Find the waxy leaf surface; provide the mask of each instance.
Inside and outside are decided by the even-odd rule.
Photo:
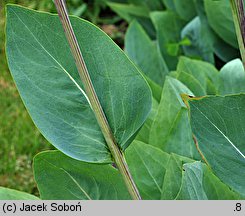
[[[161,86],[163,85],[164,79],[167,73],[168,73],[168,69],[165,62],[162,57],[159,49],[156,44],[152,41],[144,30],[138,22],[133,21],[130,25],[127,31],[125,39],[125,50],[127,54],[130,58],[139,68],[143,73],[156,83]]]
[[[195,162],[189,158],[174,154],[168,154],[148,144],[136,141],[126,150],[126,158],[128,162],[130,170],[137,186],[143,199],[152,200],[156,200],[163,199],[168,200],[179,199],[190,200],[209,199],[213,200],[232,199],[238,199],[241,197],[234,192],[226,185],[219,180],[206,165],[200,162]]]
[[[177,67],[177,73],[175,73],[174,77],[179,80],[184,84],[192,91],[195,96],[203,96],[209,94],[216,94],[217,92],[218,78],[218,70],[211,64],[203,61],[197,60],[193,60],[189,58],[185,57],[181,57],[179,60]]]
[[[202,155],[206,162],[211,168],[217,177],[235,191],[243,196],[245,195],[245,140],[245,94],[235,95],[222,97],[220,96],[215,96],[205,97],[201,99],[190,99],[189,103],[191,119],[191,124],[194,135],[196,138],[196,142]]]
[[[163,88],[162,97],[161,101],[159,105],[158,110],[151,128],[149,139],[149,143],[154,146],[160,148],[160,149],[169,153],[174,153],[192,158],[197,158],[198,154],[193,141],[191,129],[188,116],[188,110],[181,97],[181,94],[185,94],[193,96],[193,94],[186,86],[176,79],[170,77],[166,77],[165,83]]]
[[[240,199],[239,195],[230,190],[228,186],[221,182],[211,171],[206,165],[200,162],[195,162],[191,163],[187,163],[183,165],[182,174],[182,181],[181,188],[177,197],[177,199],[188,200],[221,200]]]
[[[164,200],[172,200],[176,199],[181,187],[182,177],[182,173],[183,165],[184,163],[193,162],[191,159],[183,157],[179,157],[181,156],[175,154],[171,154],[169,158],[169,160],[166,166],[166,170],[164,178],[164,182],[163,182],[161,199]]]
[[[34,159],[34,171],[35,177],[42,199],[53,200],[119,200],[130,199],[129,195],[119,172],[111,165],[91,164],[75,160],[70,158],[58,151],[48,151],[38,154]]]
[[[183,29],[181,33],[181,37],[182,39],[187,38],[190,40],[191,44],[190,46],[184,46],[182,47],[185,54],[186,55],[192,57],[201,57],[202,59],[211,63],[214,63],[213,48],[213,41],[211,40],[210,33],[209,29],[206,23],[203,23],[199,17],[196,17],[190,21]]]
[[[97,122],[83,90],[83,86],[80,79],[61,24],[58,15],[53,15],[46,13],[38,12],[14,5],[7,5],[7,41],[6,48],[9,67],[25,105],[33,120],[42,133],[53,145],[64,153],[79,160],[91,162],[110,162],[111,157]],[[75,17],[70,17],[71,21],[96,92],[116,140],[122,149],[126,148],[147,117],[151,106],[151,92],[145,80],[137,69],[117,45],[103,32],[91,23]]]
[[[229,0],[221,0],[217,1],[211,0],[204,0],[205,8],[207,15],[208,20],[210,25],[215,32],[226,42],[236,48],[238,48],[238,45],[235,30],[233,19],[230,2]]]
[[[186,23],[182,20],[180,18],[177,14],[171,11],[165,11],[163,12],[151,12],[150,16],[155,27],[157,32],[157,38],[161,52],[166,63],[169,69],[172,70],[176,69],[177,61],[178,61],[179,49],[180,35],[181,37],[180,33],[185,24]]]
[[[243,93],[245,92],[245,73],[243,64],[241,60],[240,59],[236,59],[227,63],[221,70],[219,76],[220,78],[219,93],[222,95],[230,94]]]
[[[126,153],[126,157],[129,167],[131,173],[136,184],[143,199],[150,200],[158,200],[161,198],[162,190],[162,186],[164,178],[167,163],[169,159],[169,154],[166,153],[157,148],[139,141],[134,141],[131,146],[127,149]]]

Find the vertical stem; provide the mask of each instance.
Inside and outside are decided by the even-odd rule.
[[[244,7],[243,0],[230,0],[233,16],[234,23],[238,40],[240,50],[243,63],[243,64],[245,68],[245,20]]]
[[[75,60],[78,71],[81,79],[84,85],[85,91],[90,102],[91,107],[93,110],[99,125],[104,136],[110,151],[115,162],[122,176],[128,190],[132,198],[136,200],[140,200],[141,198],[137,188],[133,180],[123,154],[119,148],[116,142],[113,134],[107,120],[93,86],[91,79],[84,60],[79,46],[71,24],[67,11],[64,0],[54,0],[55,4],[62,24],[68,41],[70,46],[71,51]]]

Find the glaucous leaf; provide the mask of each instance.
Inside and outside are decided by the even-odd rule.
[[[177,197],[177,199],[188,200],[223,200],[240,199],[239,195],[230,190],[229,187],[222,183],[216,176],[212,174],[211,170],[204,164],[200,162],[195,162],[191,163],[187,163],[183,165],[182,173],[182,179],[181,188]]]
[[[185,21],[181,20],[179,16],[175,13],[171,11],[166,11],[162,12],[154,12],[150,13],[150,16],[155,27],[157,32],[157,38],[161,52],[166,63],[169,69],[172,70],[176,69],[176,67],[178,60],[179,51],[180,33],[185,24]]]
[[[213,51],[222,61],[227,62],[239,56],[239,50],[235,48],[228,44],[221,38],[216,34],[210,26],[205,9],[204,2],[203,0],[194,0],[198,15],[200,19],[201,23],[201,33],[200,38],[202,38],[202,40],[198,39],[198,43],[203,49],[202,42],[204,45],[204,49],[208,51],[210,51],[211,48]],[[209,61],[212,63],[215,61]],[[188,48],[187,46],[186,49]]]
[[[196,141],[196,143],[203,158],[220,180],[226,184],[235,191],[243,196],[245,196],[245,151],[245,124],[244,126],[245,118],[245,97],[244,93],[239,95],[222,96],[211,96],[198,99],[198,98],[189,99],[191,125]]]
[[[137,21],[133,21],[129,26],[126,34],[125,41],[125,50],[130,59],[135,63],[142,72],[156,83],[161,86],[163,85],[164,79],[167,73],[168,73],[168,69],[164,60],[163,59],[159,50],[155,43],[153,42],[141,26]]]
[[[241,60],[240,59],[236,59],[229,62],[226,65],[225,64],[221,70],[219,75],[220,79],[219,92],[221,95],[232,94],[240,93],[244,92],[245,94],[245,73],[243,64]]]
[[[237,38],[233,21],[233,17],[232,14],[229,0],[221,0],[217,1],[211,0],[204,0],[206,13],[207,13],[207,17],[210,25],[215,32],[226,42],[231,45],[235,48],[238,48]]]
[[[120,174],[112,165],[96,164],[91,164],[75,160],[65,155],[58,151],[48,151],[38,154],[34,159],[34,173],[40,194],[42,199],[49,200],[124,200],[131,199],[129,195]]]
[[[221,182],[211,171],[206,165],[200,162],[195,162],[191,159],[174,154],[168,154],[150,145],[135,141],[126,151],[126,158],[128,162],[130,170],[143,198],[147,200],[153,199],[154,200],[163,199],[167,200],[180,199],[190,200],[209,199],[216,199],[220,200],[227,199],[240,199],[239,195],[230,190],[228,186]]]
[[[211,38],[210,37],[210,33],[207,28],[208,28],[206,25],[202,24],[202,23],[199,17],[196,17],[188,23],[183,29],[181,33],[181,37],[182,39],[187,38],[191,41],[191,45],[189,46],[182,46],[184,52],[186,56],[200,58],[211,63],[214,63],[213,46],[213,42]]]
[[[209,94],[216,94],[217,92],[218,78],[218,71],[212,64],[202,61],[198,60],[194,60],[186,57],[181,57],[177,66],[177,72],[173,73],[172,76],[179,80],[184,84],[193,92],[195,96],[203,96]]]
[[[1,187],[0,188],[0,200],[39,200],[39,198],[30,194],[7,188]]]
[[[83,90],[83,86],[80,79],[58,16],[47,13],[33,11],[19,6],[7,5],[7,25],[6,30],[7,40],[6,47],[9,67],[25,105],[34,122],[41,132],[53,145],[64,153],[78,160],[101,163],[111,161],[111,157],[86,95]],[[151,107],[151,92],[145,80],[137,69],[117,45],[103,32],[92,24],[76,17],[71,17],[71,21],[96,92],[117,142],[122,149],[126,148],[146,119]]]
[[[139,141],[134,141],[126,151],[126,159],[129,166],[130,171],[136,184],[143,199],[148,200],[158,200],[161,198],[162,190],[162,186],[164,178],[167,163],[169,159],[169,154],[166,153],[157,148]]]
[[[181,156],[175,154],[171,154],[168,162],[166,166],[166,170],[163,183],[161,199],[164,200],[172,200],[176,199],[181,187],[182,177],[182,169],[184,163],[193,162],[191,159],[183,157],[179,157]]]
[[[149,140],[149,144],[159,148],[164,151],[170,153],[174,153],[192,158],[198,158],[199,156],[193,141],[191,129],[189,122],[188,111],[186,106],[181,97],[181,94],[187,94],[193,96],[193,94],[186,86],[176,79],[170,77],[166,77],[165,83],[163,89],[161,101],[158,110],[151,128]]]

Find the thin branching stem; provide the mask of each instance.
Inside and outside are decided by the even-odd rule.
[[[85,91],[86,93],[99,125],[104,136],[110,151],[119,171],[123,178],[127,188],[132,198],[132,199],[139,200],[141,199],[140,195],[136,186],[129,171],[129,169],[125,159],[123,153],[119,148],[116,142],[113,134],[100,103],[94,88],[88,71],[84,60],[79,46],[71,24],[67,11],[64,0],[54,0],[55,4],[62,24],[65,32],[66,37],[69,43],[71,51],[75,60],[77,69],[79,73],[81,79],[84,85]]]
[[[239,46],[244,67],[245,67],[245,22],[244,5],[244,0],[230,0],[233,16],[234,23],[238,40]]]

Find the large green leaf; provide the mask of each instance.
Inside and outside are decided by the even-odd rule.
[[[38,154],[34,159],[34,171],[35,177],[42,199],[55,200],[119,200],[130,199],[129,195],[122,179],[118,171],[111,165],[107,165],[91,164],[75,160],[70,158],[58,151],[48,151]]]
[[[197,38],[199,36],[194,37],[194,40],[196,37],[197,41],[198,42],[196,42],[192,40],[192,45],[189,49],[196,47],[196,49],[206,50],[208,52],[206,57],[210,56],[208,54],[211,50],[221,59],[225,62],[229,61],[239,56],[239,51],[230,45],[223,41],[213,30],[210,26],[206,13],[205,9],[204,2],[203,0],[194,0],[198,14],[201,23],[200,30],[200,39]],[[188,50],[189,47],[185,47],[184,51],[185,50]],[[197,29],[195,29],[196,33]],[[212,59],[211,64],[213,61]]]
[[[177,199],[192,200],[205,200],[207,199],[212,200],[237,199],[241,198],[237,194],[233,192],[214,175],[212,173],[208,167],[200,162],[194,162],[192,163],[188,163],[183,165],[183,174],[181,188],[177,197]]]
[[[166,168],[165,177],[164,175],[164,180],[162,188],[162,192],[161,199],[166,200],[172,200],[176,199],[181,187],[182,177],[182,173],[183,165],[184,163],[193,162],[192,160],[188,158],[180,157],[181,156],[175,154],[171,154],[168,162]]]
[[[164,178],[167,163],[169,159],[169,154],[166,153],[157,148],[143,143],[144,142],[135,141],[126,151],[126,157],[131,173],[136,184],[143,199],[150,200],[157,200],[161,198],[162,190],[162,186]]]
[[[39,198],[30,194],[26,193],[11,189],[2,187],[0,187],[0,200],[38,200]]]
[[[159,149],[147,144],[138,141],[134,141],[130,147],[126,151],[126,158],[129,165],[130,170],[138,188],[143,199],[151,200],[168,199],[175,199],[180,189],[181,184],[182,172],[182,164],[188,162],[193,162],[190,159],[173,154],[168,154],[164,152]]]
[[[187,94],[193,96],[193,93],[184,85],[179,81],[171,77],[167,77],[163,88],[162,97],[156,116],[151,128],[149,140],[150,144],[170,153],[174,153],[185,156],[193,158],[197,158],[198,156],[192,137],[191,127],[190,127],[187,108],[182,99],[180,94]]]
[[[166,199],[170,200],[177,199],[193,200],[204,199],[240,199],[239,195],[230,190],[228,186],[221,182],[211,171],[206,165],[200,162],[194,162],[193,160],[174,154],[168,154],[150,145],[145,144],[142,142],[135,141],[126,151],[126,158],[128,162],[130,170],[137,185],[143,199]]]
[[[154,12],[150,13],[150,16],[156,29],[157,33],[157,37],[160,49],[168,67],[170,70],[174,70],[176,67],[178,60],[178,56],[180,52],[179,47],[180,37],[180,33],[185,24],[185,21],[181,20],[179,16],[175,13],[171,11],[166,11],[162,12]]]
[[[191,45],[189,46],[183,46],[183,50],[185,54],[186,55],[192,57],[201,57],[202,59],[211,63],[214,63],[213,48],[213,42],[210,37],[210,33],[207,28],[208,28],[206,25],[202,24],[200,17],[196,17],[188,23],[183,29],[181,33],[181,35],[182,39],[187,38],[191,41]]]
[[[156,83],[162,86],[164,81],[165,76],[168,72],[168,69],[165,62],[162,57],[161,54],[156,45],[149,37],[139,23],[135,21],[133,21],[130,25],[127,31],[125,41],[125,48],[126,52],[130,58],[139,68],[145,74]]]
[[[221,70],[219,75],[220,77],[219,93],[222,95],[228,94],[232,94],[245,92],[245,73],[243,64],[241,60],[240,59],[236,59],[227,63]]]
[[[208,20],[210,25],[217,34],[225,41],[231,45],[236,48],[238,48],[237,38],[236,36],[231,9],[229,0],[221,0],[217,1],[211,0],[204,0],[205,5],[205,9],[207,13]]]
[[[190,108],[191,122],[192,129],[196,139],[196,143],[203,157],[216,175],[226,184],[238,193],[245,196],[245,152],[245,94],[233,95],[224,97],[218,96],[211,96],[200,99],[190,99],[189,104]]]
[[[218,71],[213,65],[203,61],[197,60],[193,60],[186,57],[181,57],[177,66],[177,72],[173,74],[174,77],[179,80],[183,83],[193,92],[195,96],[203,96],[209,94],[216,94],[217,92],[218,78]]]
[[[8,5],[7,10],[7,44],[6,44],[9,67],[16,83],[21,96],[33,120],[44,136],[57,148],[69,156],[80,160],[92,162],[109,162],[111,157],[97,122],[83,90],[81,82],[58,16],[34,11],[18,6]],[[71,21],[98,97],[117,142],[122,149],[126,148],[147,117],[151,106],[151,92],[144,78],[118,46],[104,33],[92,24],[84,20],[71,16]]]

